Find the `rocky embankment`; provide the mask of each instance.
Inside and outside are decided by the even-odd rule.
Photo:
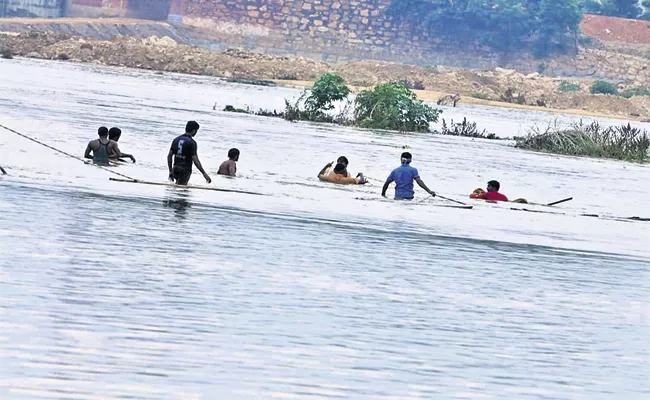
[[[301,81],[312,81],[325,72],[339,72],[352,86],[365,87],[381,82],[406,80],[423,85],[427,90],[445,93],[461,92],[466,102],[470,98],[477,103],[480,99],[523,104],[546,109],[571,109],[594,113],[646,120],[650,117],[650,97],[639,96],[628,99],[612,96],[588,94],[592,80],[545,76],[539,73],[522,74],[512,70],[500,69],[485,71],[437,67],[425,68],[385,62],[363,61],[332,65],[300,57],[295,58],[262,54],[239,49],[228,49],[220,53],[183,44],[167,36],[140,38],[120,35],[110,40],[84,39],[70,34],[31,30],[19,33],[0,33],[0,52],[33,58],[63,60],[212,76]],[[547,67],[557,70],[558,65],[569,68],[598,70],[598,75],[620,76],[625,73],[626,79],[616,79],[619,89],[649,85],[650,75],[645,58],[628,54],[615,54],[601,49],[585,49],[578,56],[548,61]],[[558,88],[562,81],[580,84],[580,90],[572,93],[559,93]]]

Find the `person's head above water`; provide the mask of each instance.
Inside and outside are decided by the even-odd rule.
[[[340,174],[344,175],[347,173],[346,169],[346,165],[342,163],[337,163],[333,170],[335,174]]]
[[[108,132],[109,139],[118,142],[121,135],[121,129],[120,129],[116,127],[112,127]]]
[[[234,161],[238,161],[240,153],[240,151],[236,148],[231,148],[228,153],[228,157],[229,159]]]
[[[98,134],[100,138],[104,138],[108,136],[109,132],[108,128],[107,128],[103,126],[98,129]]]
[[[191,136],[195,136],[198,131],[200,126],[196,121],[188,121],[186,125],[185,132]]]
[[[411,153],[407,152],[405,152],[401,154],[401,163],[404,164],[410,164],[411,160],[412,162],[412,157]]]
[[[487,191],[490,192],[498,192],[500,188],[500,184],[499,182],[495,180],[492,180],[488,182],[487,187]]]
[[[349,163],[348,159],[344,156],[342,156],[338,158],[336,163],[338,164],[342,164],[346,166],[346,168],[349,164]]]

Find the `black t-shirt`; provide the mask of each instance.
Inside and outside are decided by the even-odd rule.
[[[197,155],[197,144],[195,140],[191,137],[184,134],[174,139],[171,146],[170,151],[175,155],[174,162],[174,166],[178,166],[189,169],[191,170],[193,162],[192,157]]]

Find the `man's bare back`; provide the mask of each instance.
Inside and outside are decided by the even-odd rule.
[[[220,166],[218,171],[218,175],[224,175],[234,177],[236,176],[236,162],[233,160],[228,160],[224,161]]]

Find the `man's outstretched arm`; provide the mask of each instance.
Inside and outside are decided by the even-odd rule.
[[[431,191],[426,185],[420,178],[416,178],[415,180],[420,187],[430,194],[435,197],[436,196],[435,192]]]
[[[317,177],[319,177],[325,173],[325,171],[333,165],[334,164],[330,162],[322,168],[322,170],[318,173]]]
[[[194,155],[193,157],[192,155],[192,159],[194,163],[194,164],[197,168],[203,175],[204,178],[206,179],[207,183],[211,183],[211,179],[208,174],[207,174],[203,168],[201,163],[198,157],[198,155]]]

